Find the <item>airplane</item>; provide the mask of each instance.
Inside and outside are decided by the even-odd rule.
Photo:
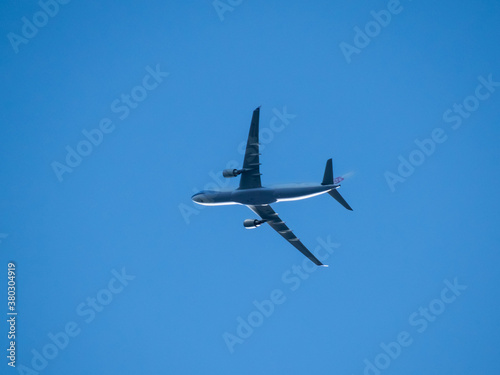
[[[345,208],[352,211],[352,209],[337,190],[341,186],[334,183],[332,159],[327,160],[322,183],[318,185],[298,185],[282,187],[275,186],[263,187],[261,183],[259,141],[259,128],[260,106],[253,112],[242,169],[225,169],[222,173],[225,178],[241,176],[239,186],[236,190],[228,191],[203,190],[193,195],[191,199],[198,204],[208,206],[231,205],[245,205],[261,218],[244,220],[243,226],[248,229],[254,229],[266,223],[315,264],[319,266],[327,266],[320,262],[293,233],[269,204],[285,201],[291,201],[304,199],[327,193],[340,203]]]

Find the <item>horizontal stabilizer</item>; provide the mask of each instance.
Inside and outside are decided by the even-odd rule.
[[[349,205],[340,194],[336,189],[332,190],[327,193],[329,194],[343,206],[347,209],[352,211],[352,209]]]

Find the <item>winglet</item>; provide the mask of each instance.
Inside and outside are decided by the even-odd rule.
[[[329,265],[322,264],[321,267],[329,267]]]

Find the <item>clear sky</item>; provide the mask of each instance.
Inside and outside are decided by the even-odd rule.
[[[499,224],[500,8],[498,1],[274,1],[254,0],[57,2],[7,0],[0,5],[1,58],[0,167],[1,199],[0,244],[1,374],[347,374],[478,374],[499,372]],[[190,195],[207,187],[236,188],[239,179],[223,180],[220,173],[227,165],[242,164],[241,144],[246,140],[253,109],[261,106],[262,183],[321,182],[326,160],[333,157],[335,176],[347,176],[339,190],[355,211],[347,211],[327,194],[303,201],[276,204],[274,208],[306,245],[328,255],[329,268],[311,268],[304,257],[267,226],[245,231],[243,221],[256,215],[243,206],[205,208],[192,203]],[[16,263],[16,369],[8,367],[7,264]]]

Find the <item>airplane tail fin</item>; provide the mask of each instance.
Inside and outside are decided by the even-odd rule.
[[[328,159],[325,169],[322,185],[333,185],[333,170],[332,159]],[[334,189],[329,191],[328,194],[330,195],[345,208],[352,211],[352,209],[342,196],[340,194],[337,190],[337,188]]]
[[[333,171],[332,160],[331,158],[327,160],[322,185],[332,185],[333,183]]]

